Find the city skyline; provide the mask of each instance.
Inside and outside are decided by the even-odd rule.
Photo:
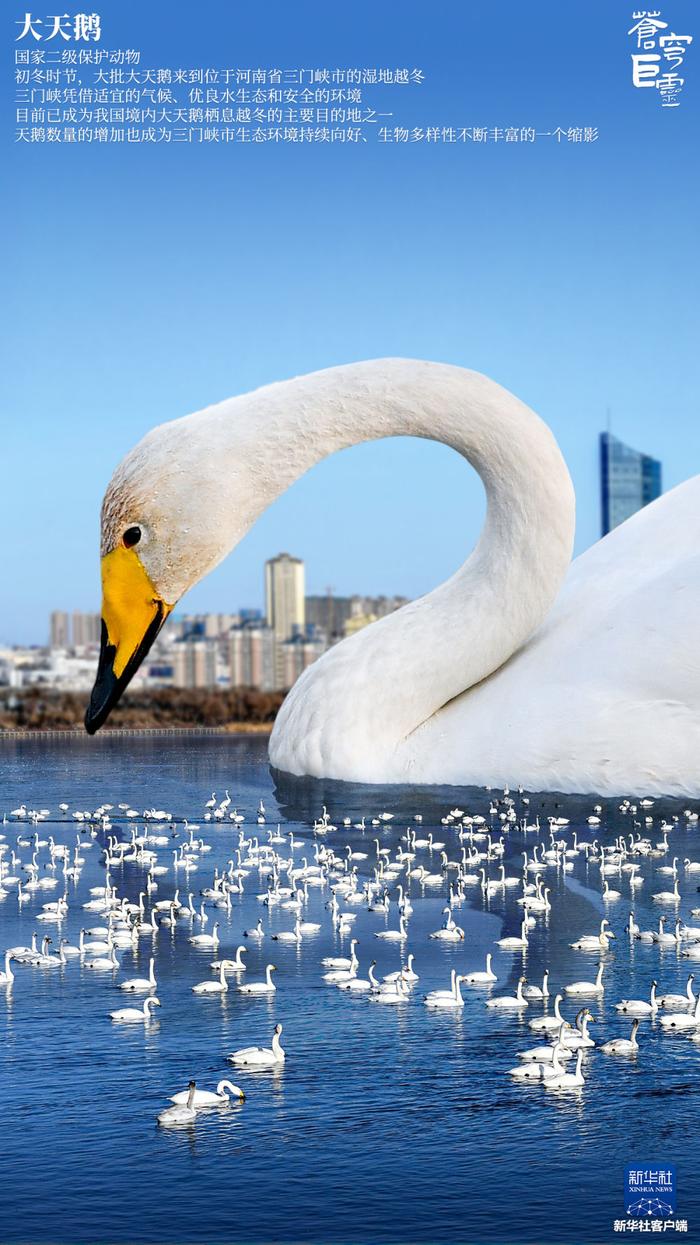
[[[305,595],[305,566],[303,560],[284,552],[266,560],[264,567],[265,600],[263,609],[243,607],[230,612],[172,613],[133,680],[134,689],[175,687],[200,689],[249,688],[264,692],[288,690],[304,670],[334,644],[407,603],[407,597],[353,595],[349,597],[335,597],[329,587],[323,597]],[[15,689],[37,686],[65,692],[90,690],[100,647],[101,617],[95,612],[52,610],[49,617],[48,645],[0,647],[0,688]]]

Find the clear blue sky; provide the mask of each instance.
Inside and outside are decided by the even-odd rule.
[[[609,406],[617,435],[663,460],[666,488],[700,470],[698,391],[697,148],[700,46],[696,4],[681,0],[658,6],[674,31],[694,34],[680,108],[663,109],[654,90],[634,90],[630,80],[632,5],[615,0],[536,0],[357,0],[350,6],[327,0],[213,0],[205,6],[150,0],[94,0],[102,16],[104,45],[141,47],[147,63],[167,65],[408,65],[425,69],[426,85],[391,96],[403,124],[598,126],[598,144],[477,147],[51,147],[13,144],[9,63],[18,19],[28,5],[4,6],[4,193],[2,235],[11,296],[3,334],[1,599],[0,640],[44,642],[51,608],[99,608],[98,519],[102,492],[117,461],[149,427],[257,385],[338,363],[386,354],[442,359],[487,372],[533,406],[555,430],[577,486],[579,551],[597,539],[599,527],[596,439]],[[261,603],[263,559],[284,548],[306,559],[308,591],[421,594],[454,570],[475,540],[482,517],[481,487],[468,468],[445,448],[404,440],[359,447],[320,465],[272,508],[231,558],[183,601],[181,608],[223,610]],[[38,0],[34,14],[54,11]]]

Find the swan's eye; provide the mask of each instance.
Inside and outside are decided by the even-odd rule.
[[[130,548],[138,544],[141,538],[141,528],[137,526],[131,526],[123,533],[123,543],[125,547]]]

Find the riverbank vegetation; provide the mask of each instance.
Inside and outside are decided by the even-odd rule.
[[[217,727],[233,729],[246,726],[258,729],[273,722],[284,698],[283,692],[263,692],[247,688],[213,690],[172,688],[156,690],[130,690],[112,712],[103,730]],[[82,727],[89,693],[60,692],[50,688],[32,687],[25,689],[0,689],[0,732],[19,730],[70,730]]]

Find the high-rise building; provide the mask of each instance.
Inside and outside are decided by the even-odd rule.
[[[305,619],[307,626],[312,625],[325,634],[329,641],[342,636],[345,622],[350,617],[351,609],[351,598],[334,596],[330,590],[325,595],[313,595],[305,597]]]
[[[329,590],[326,595],[306,596],[305,601],[307,627],[311,624],[325,634],[329,643],[377,619],[381,618],[405,605],[408,599],[404,597],[364,597],[360,596],[344,597],[337,597]],[[364,620],[359,625],[355,622],[358,618]]]
[[[216,644],[212,641],[196,639],[179,640],[173,645],[172,652],[173,682],[174,686],[184,688],[197,688],[201,689],[214,688],[217,684],[217,653]]]
[[[230,629],[228,641],[229,654],[230,683],[232,687],[249,687],[264,691],[276,689],[276,645],[273,631],[265,626],[259,621],[252,621]]]
[[[273,632],[276,644],[276,687],[285,687],[285,661],[281,645],[296,633],[303,632],[305,621],[305,570],[303,561],[284,552],[265,563],[265,598],[267,625]]]
[[[601,507],[602,517],[602,535],[604,536],[643,507],[660,496],[662,491],[661,462],[626,445],[611,433],[607,431],[600,434]]]
[[[72,617],[72,643],[75,648],[99,644],[101,632],[101,618],[99,614],[74,611]]]
[[[67,613],[63,611],[53,611],[50,616],[50,648],[55,649],[57,648],[62,649],[68,648],[70,643],[69,626],[69,617]]]
[[[290,688],[307,667],[317,660],[325,650],[326,646],[324,639],[299,634],[280,645],[283,670],[283,675],[280,686],[282,690]]]

